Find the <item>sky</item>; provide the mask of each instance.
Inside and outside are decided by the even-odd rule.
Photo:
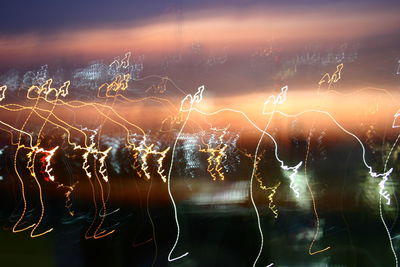
[[[362,1],[358,0],[346,1],[316,0],[279,1],[265,0],[206,0],[202,1],[190,0],[164,0],[142,1],[118,0],[119,1],[99,0],[73,1],[51,0],[42,0],[34,1],[20,0],[18,1],[11,1],[2,4],[2,9],[0,29],[0,33],[5,34],[14,34],[33,31],[45,32],[54,31],[58,31],[64,29],[78,29],[84,27],[93,27],[115,23],[137,22],[147,18],[155,18],[173,14],[177,16],[195,11],[208,10],[217,10],[222,13],[227,10],[233,10],[240,13],[252,8],[273,9],[283,11],[294,10],[297,12],[303,12],[309,10],[321,10],[335,6],[342,7],[347,6],[347,9],[368,9],[373,10],[377,8],[392,9],[399,9],[398,1],[393,0],[389,1],[385,0],[381,1]],[[337,15],[346,10],[338,10],[334,8],[331,11]]]
[[[200,81],[192,82],[188,81],[206,79],[216,87],[231,88],[236,91],[245,84],[253,87],[278,86],[289,76],[284,72],[293,72],[290,62],[309,53],[338,54],[342,47],[358,47],[348,52],[357,55],[357,60],[350,61],[346,69],[363,85],[364,78],[371,79],[371,73],[375,73],[372,85],[393,83],[392,73],[400,56],[400,4],[396,1],[305,1],[250,1],[244,0],[218,1],[131,1],[127,0],[117,1],[94,0],[80,1],[41,0],[37,1],[11,1],[2,7],[0,30],[0,70],[36,68],[44,64],[71,66],[84,66],[94,60],[110,60],[131,50],[135,55],[145,55],[145,72],[172,75],[184,85],[195,87]],[[324,71],[332,70],[334,66],[309,63],[312,71],[296,64],[297,79],[316,80]],[[263,60],[259,52],[271,50],[272,70],[258,62]],[[198,59],[193,51],[198,45],[202,59]],[[230,59],[217,68],[218,59],[225,58]],[[255,68],[250,76],[247,70],[251,64]],[[200,70],[197,66],[206,64],[208,70]],[[159,66],[170,65],[169,71]],[[234,79],[224,79],[220,77],[234,77]],[[272,78],[265,81],[266,74]],[[365,71],[360,73],[360,64]],[[175,60],[177,53],[180,60]]]

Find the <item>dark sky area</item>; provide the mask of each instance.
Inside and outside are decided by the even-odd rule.
[[[76,0],[70,1],[54,0],[22,1],[19,0],[15,1],[5,1],[1,4],[0,29],[0,34],[14,34],[30,32],[50,32],[65,29],[74,29],[85,27],[105,26],[106,24],[133,22],[148,18],[155,18],[167,15],[184,16],[185,12],[212,9],[223,10],[230,9],[238,11],[251,7],[277,8],[283,10],[297,10],[300,12],[309,9],[316,9],[333,4],[342,4],[357,8],[394,7],[399,7],[399,2],[395,0],[371,1],[354,0],[350,1],[310,0],[289,1],[287,0],[280,1],[264,0],[205,0],[201,1],[193,0],[167,0],[145,1],[120,0],[116,1],[104,0],[88,0],[82,1]]]

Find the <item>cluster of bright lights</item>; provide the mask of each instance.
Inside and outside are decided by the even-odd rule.
[[[23,124],[19,127],[0,121],[2,128],[11,135],[12,144],[16,147],[14,158],[14,170],[20,182],[24,208],[13,228],[13,232],[20,232],[32,228],[30,237],[37,237],[50,232],[53,228],[37,233],[36,232],[44,216],[46,206],[43,197],[41,178],[50,183],[55,183],[57,187],[66,189],[66,208],[73,217],[71,195],[78,183],[71,185],[61,184],[55,176],[52,165],[56,154],[60,152],[62,146],[45,146],[43,140],[45,126],[50,125],[64,132],[62,137],[67,140],[68,146],[81,153],[82,169],[91,185],[95,215],[84,237],[98,239],[114,233],[116,229],[106,230],[101,229],[106,217],[116,211],[107,212],[109,197],[106,192],[111,180],[107,170],[107,163],[114,148],[108,144],[105,148],[101,136],[105,123],[111,123],[124,131],[125,144],[134,159],[130,166],[136,171],[137,176],[150,180],[157,174],[166,185],[173,206],[177,232],[175,241],[168,255],[169,262],[188,256],[188,251],[176,257],[171,257],[180,239],[179,215],[171,186],[173,170],[177,168],[176,160],[178,147],[192,151],[197,144],[197,139],[184,133],[193,113],[207,117],[226,112],[237,114],[245,119],[248,124],[261,135],[254,154],[245,153],[253,162],[249,193],[256,215],[261,242],[259,251],[252,265],[256,266],[263,249],[264,239],[260,217],[253,193],[253,182],[257,182],[259,189],[266,192],[268,207],[275,219],[279,215],[275,197],[281,181],[272,186],[266,186],[261,169],[263,154],[259,152],[264,137],[268,137],[273,143],[274,160],[278,163],[283,174],[288,176],[289,186],[297,200],[300,198],[299,173],[303,166],[307,180],[307,164],[310,151],[312,132],[314,128],[314,122],[307,141],[307,153],[304,160],[291,167],[279,156],[280,146],[268,128],[273,118],[276,114],[289,118],[295,118],[307,113],[321,114],[327,117],[343,132],[357,141],[362,150],[361,160],[371,177],[379,179],[379,196],[385,198],[387,206],[391,204],[391,197],[385,186],[394,168],[377,174],[366,160],[366,150],[363,142],[353,133],[343,127],[329,112],[318,109],[305,110],[295,114],[284,113],[278,109],[287,100],[288,86],[284,86],[277,95],[270,95],[264,103],[261,114],[270,117],[264,128],[259,127],[244,111],[229,108],[225,108],[210,112],[203,111],[198,104],[204,102],[203,97],[205,86],[200,86],[195,94],[186,94],[181,101],[177,114],[170,114],[163,120],[160,132],[173,132],[173,146],[164,147],[150,138],[146,131],[120,114],[114,107],[117,100],[126,103],[131,103],[150,100],[162,103],[171,104],[169,100],[152,96],[140,99],[130,99],[123,94],[128,90],[134,69],[129,61],[131,54],[127,53],[122,60],[116,59],[109,66],[109,74],[113,76],[109,83],[103,83],[98,87],[97,97],[106,103],[62,100],[69,94],[70,81],[65,82],[57,88],[53,86],[53,79],[47,79],[47,67],[32,75],[32,84],[27,90],[26,99],[34,105],[6,104],[0,106],[2,110],[13,112],[27,111],[29,113]],[[194,152],[207,153],[207,170],[213,181],[225,181],[227,167],[223,165],[230,156],[229,150],[231,145],[227,143],[228,127],[220,129],[211,127],[214,134]],[[26,168],[38,188],[41,208],[40,218],[34,224],[23,226],[28,204],[25,195],[25,183],[17,163],[25,152],[27,160]],[[55,110],[60,106],[75,110],[83,107],[92,108],[101,119],[100,125],[95,129],[84,127],[78,127],[73,123],[63,119]],[[333,74],[326,73],[318,83],[318,94],[323,85],[329,89],[341,79],[343,64],[339,64]],[[308,253],[312,255],[331,249],[329,247],[313,252],[312,247],[318,234],[319,220],[314,196],[308,181],[304,180],[309,189],[316,218],[316,231]],[[144,91],[163,94],[167,91],[167,84],[170,80],[166,77],[161,77],[161,82]],[[39,132],[29,133],[27,125],[33,122],[33,117],[40,119]],[[5,102],[7,85],[2,85],[0,89],[0,101]],[[393,128],[399,128],[400,111],[394,115]],[[100,193],[102,207],[98,207],[96,196]],[[186,160],[198,160],[192,155],[185,155]],[[39,173],[37,169],[37,156],[41,164]],[[71,137],[73,133],[81,136],[75,140]],[[200,166],[192,163],[194,169]],[[236,147],[236,138],[233,147]],[[170,161],[166,162],[169,155]],[[386,225],[381,214],[382,221]]]

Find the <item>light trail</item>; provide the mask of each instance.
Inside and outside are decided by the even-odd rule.
[[[147,197],[147,214],[153,229],[153,238],[156,249],[152,264],[155,264],[158,251],[155,235],[155,223],[151,216],[149,207],[150,191],[154,177],[167,184],[168,195],[172,203],[177,232],[175,241],[168,254],[168,261],[172,262],[187,256],[189,251],[174,257],[181,233],[177,205],[171,187],[171,181],[177,156],[177,150],[184,134],[185,127],[192,127],[192,131],[200,131],[202,145],[195,152],[207,153],[207,170],[213,181],[223,181],[228,174],[226,162],[230,159],[231,148],[236,148],[236,143],[232,146],[227,133],[229,126],[222,129],[210,127],[215,132],[222,131],[223,134],[213,133],[208,141],[204,143],[206,132],[196,120],[191,118],[194,112],[206,116],[213,116],[223,112],[229,112],[242,116],[251,127],[259,132],[260,136],[254,154],[247,153],[244,155],[252,159],[252,172],[249,182],[250,199],[256,215],[260,241],[260,246],[253,264],[257,265],[264,248],[264,237],[258,208],[254,196],[254,181],[267,196],[268,207],[275,219],[280,215],[273,199],[281,182],[269,186],[263,181],[260,165],[264,154],[259,152],[265,136],[272,142],[275,159],[279,164],[280,170],[289,181],[290,193],[296,198],[300,198],[299,178],[298,173],[304,165],[305,178],[311,197],[313,209],[316,217],[316,230],[308,251],[311,256],[328,250],[329,246],[316,252],[311,250],[318,237],[320,221],[314,196],[307,178],[311,149],[313,131],[315,127],[314,119],[307,140],[307,151],[304,160],[290,167],[281,157],[277,139],[268,129],[277,115],[287,118],[296,118],[309,113],[320,115],[328,118],[336,127],[356,141],[362,151],[361,160],[371,177],[379,180],[379,208],[381,219],[389,238],[392,251],[398,267],[397,258],[390,232],[386,225],[382,211],[382,197],[387,205],[391,205],[391,197],[386,185],[395,168],[386,170],[389,160],[400,137],[395,140],[384,163],[383,173],[374,172],[373,163],[367,162],[365,145],[356,134],[348,130],[330,113],[322,109],[308,109],[292,114],[278,110],[278,106],[285,103],[288,86],[284,86],[278,94],[269,96],[263,105],[261,114],[269,117],[264,128],[260,127],[244,112],[238,109],[222,108],[212,112],[203,111],[195,105],[203,101],[204,86],[200,86],[194,95],[188,94],[181,100],[179,109],[168,99],[156,96],[150,96],[133,99],[127,98],[131,80],[135,82],[150,78],[157,78],[159,82],[149,87],[143,92],[164,95],[167,91],[167,85],[173,85],[181,93],[185,93],[168,77],[153,75],[136,79],[129,72],[132,67],[129,62],[131,54],[127,52],[122,60],[116,59],[109,66],[116,74],[98,87],[97,94],[98,99],[94,102],[77,100],[67,101],[63,100],[69,93],[70,81],[59,83],[60,87],[54,87],[52,79],[48,79],[43,75],[41,83],[29,86],[26,96],[29,106],[15,103],[0,105],[0,109],[11,114],[27,114],[20,127],[0,121],[1,129],[10,135],[10,142],[16,149],[12,158],[14,170],[20,184],[23,203],[23,209],[13,227],[13,232],[20,232],[31,229],[30,237],[38,237],[50,232],[53,228],[37,233],[48,208],[42,187],[46,186],[45,182],[52,183],[65,190],[66,206],[70,215],[73,216],[71,195],[79,181],[65,185],[55,176],[54,163],[67,145],[67,149],[71,149],[74,158],[78,155],[80,166],[79,170],[90,185],[94,209],[94,215],[91,223],[85,234],[85,238],[99,239],[114,233],[116,229],[104,230],[103,225],[107,217],[118,212],[119,208],[109,211],[109,205],[112,177],[112,172],[108,172],[108,164],[123,164],[119,159],[113,162],[114,152],[121,147],[129,151],[129,161],[138,176],[151,181]],[[129,105],[148,101],[165,106],[169,115],[162,121],[159,133],[174,133],[173,146],[165,145],[158,139],[153,139],[149,130],[130,120],[123,112],[119,111],[116,103]],[[24,172],[29,171],[29,177],[37,188],[40,205],[40,216],[34,223],[25,225],[29,217],[28,206],[35,205],[34,201],[27,203]],[[341,79],[343,64],[339,64],[333,74],[326,73],[319,82],[318,90],[327,89],[326,94],[333,92],[330,87]],[[101,119],[90,122],[98,127],[94,130],[79,125],[76,118],[77,113],[89,111],[95,113]],[[122,132],[115,146],[111,146],[107,133],[109,125]],[[0,101],[6,102],[8,97],[7,84],[0,87]],[[394,114],[392,129],[399,128],[400,111]],[[394,103],[399,103],[387,90],[380,89],[391,97]],[[170,150],[171,154],[168,172],[165,167]],[[56,139],[46,133],[56,130]],[[27,165],[21,169],[20,162],[25,160]],[[65,111],[72,113],[74,119],[69,118]],[[63,144],[55,143],[60,136]],[[213,126],[205,118],[203,123]],[[60,130],[63,134],[58,136]]]
[[[197,91],[193,96],[190,94],[186,95],[181,102],[180,111],[183,112],[187,112],[186,117],[178,133],[173,146],[172,151],[170,166],[167,178],[168,193],[174,208],[174,216],[177,228],[177,234],[175,242],[168,255],[168,261],[170,262],[181,259],[189,254],[189,252],[186,252],[179,256],[172,258],[170,258],[179,240],[180,233],[180,229],[178,217],[176,204],[171,191],[171,175],[174,162],[175,151],[176,149],[177,143],[181,135],[183,130],[187,123],[191,113],[193,109],[193,105],[196,103],[200,103],[202,99],[202,95],[205,88],[203,84],[203,86],[199,87]],[[185,102],[189,102],[189,109],[185,108]]]

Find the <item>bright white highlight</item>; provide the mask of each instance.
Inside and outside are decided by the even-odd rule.
[[[177,257],[171,258],[171,256],[179,240],[180,233],[180,229],[178,217],[176,204],[171,191],[171,177],[172,169],[174,161],[174,157],[177,143],[181,135],[184,128],[185,127],[190,116],[190,114],[193,109],[193,105],[196,103],[200,103],[202,99],[202,95],[205,88],[203,85],[198,88],[197,92],[193,96],[190,94],[186,95],[184,99],[181,101],[180,112],[188,112],[185,120],[175,140],[172,150],[171,161],[169,170],[167,178],[167,183],[168,193],[174,208],[174,216],[177,228],[177,234],[175,242],[168,255],[168,261],[170,262],[181,259],[189,254],[189,251]],[[185,108],[185,103],[186,105],[189,101],[189,109]]]

